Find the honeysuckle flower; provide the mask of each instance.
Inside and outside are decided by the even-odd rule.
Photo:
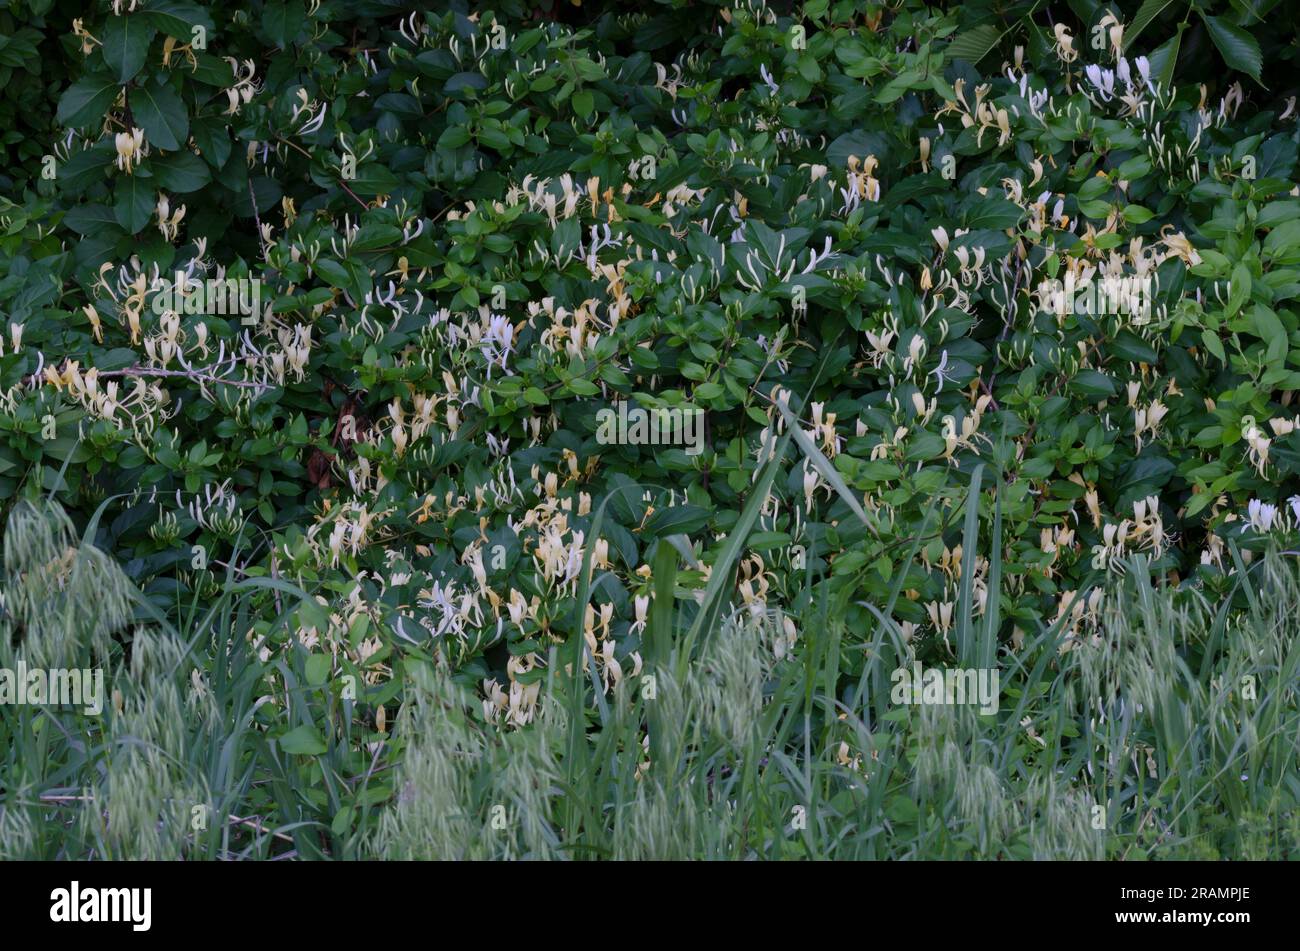
[[[75,37],[81,41],[81,51],[83,55],[88,55],[94,51],[95,45],[102,45],[102,43],[84,28],[82,19],[78,18],[72,21],[73,33]]]
[[[612,687],[616,686],[623,678],[622,668],[615,657],[615,645],[613,640],[604,640],[599,656],[603,664],[603,679],[606,692]]]
[[[1277,522],[1278,510],[1276,505],[1264,502],[1258,499],[1252,499],[1248,501],[1246,523],[1242,527],[1242,531],[1249,529],[1261,533],[1271,532]],[[1291,504],[1296,505],[1294,496]]]
[[[1132,86],[1131,71],[1128,61],[1125,57],[1120,57],[1116,65],[1116,75],[1120,82],[1127,86]]]
[[[675,101],[677,97],[677,91],[681,83],[682,70],[680,65],[673,63],[674,77],[669,80],[667,68],[662,64],[657,62],[654,64],[656,75],[655,87],[665,92]]]
[[[954,603],[946,601],[942,602],[931,601],[926,605],[926,609],[933,626],[946,636],[953,623]]]
[[[1061,62],[1066,64],[1071,63],[1077,59],[1079,54],[1073,47],[1073,37],[1068,27],[1062,23],[1057,23],[1054,27],[1055,42],[1054,51]]]
[[[177,38],[169,35],[164,40],[162,59],[162,65],[166,68],[170,68],[172,57],[178,53],[183,54],[192,71],[196,71],[199,65],[191,44],[181,44]]]
[[[179,231],[179,225],[186,212],[186,206],[181,205],[173,214],[170,209],[169,200],[165,194],[159,192],[159,198],[155,209],[158,219],[158,227],[165,240],[171,242],[177,239]]]
[[[937,367],[933,370],[929,372],[928,376],[934,376],[937,381],[936,393],[941,393],[945,382],[955,382],[955,376],[949,368],[949,361],[948,352],[945,348],[940,355],[940,361]]]
[[[811,514],[815,494],[822,482],[819,472],[814,468],[808,466],[805,461],[802,482],[805,499],[805,510]]]
[[[1104,69],[1096,64],[1090,64],[1085,69],[1085,74],[1089,81],[1104,101],[1109,101],[1112,97],[1114,90],[1115,73],[1108,69]]]
[[[1190,266],[1194,267],[1202,262],[1201,257],[1183,233],[1174,231],[1173,225],[1165,225],[1161,232],[1161,242],[1172,254],[1177,256]]]
[[[1140,56],[1136,58],[1135,62],[1140,78],[1152,95],[1157,95],[1157,88],[1153,82],[1151,77],[1150,62],[1146,56]]]
[[[1248,458],[1256,467],[1262,477],[1267,466],[1271,442],[1255,424],[1252,420],[1242,434],[1248,446]]]
[[[85,304],[82,309],[91,325],[93,333],[97,342],[103,343],[101,320],[97,311],[91,304]]]
[[[634,595],[634,620],[629,629],[629,633],[634,633],[639,634],[644,631],[648,622],[648,610],[650,599],[648,595]]]
[[[133,127],[131,131],[116,134],[114,141],[117,155],[116,164],[119,169],[127,174],[133,174],[133,169],[139,162],[144,154],[143,143],[144,134],[142,129]]]
[[[1161,421],[1168,412],[1168,408],[1158,400],[1143,408],[1134,409],[1135,427],[1135,440],[1137,448],[1140,452],[1143,442],[1143,436],[1148,434],[1154,439],[1158,434],[1159,426]]]
[[[256,64],[252,59],[244,60],[242,64],[232,57],[224,57],[225,61],[230,64],[234,80],[233,85],[224,90],[228,100],[228,104],[225,114],[230,115],[238,114],[242,105],[248,104],[257,90],[256,85],[253,80],[256,70]],[[295,109],[293,119],[297,119],[300,109]],[[324,119],[324,109],[322,108],[320,119]],[[305,92],[300,90],[304,97]]]
[[[1124,26],[1122,22],[1117,19],[1113,13],[1107,12],[1099,22],[1099,26],[1107,30],[1112,55],[1117,61],[1121,57],[1123,46],[1123,38]]]

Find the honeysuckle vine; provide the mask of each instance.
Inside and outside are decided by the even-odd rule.
[[[1087,22],[1027,14],[981,48],[969,14],[911,5],[704,3],[690,24],[674,3],[652,11],[604,8],[549,21],[521,9],[358,13],[332,2],[262,4],[262,17],[176,0],[141,0],[85,10],[67,23],[67,78],[46,147],[57,172],[19,204],[0,204],[0,302],[9,336],[0,358],[0,484],[17,493],[19,468],[68,468],[57,491],[74,509],[146,485],[116,516],[113,542],[153,596],[211,585],[193,550],[318,591],[322,610],[302,609],[296,641],[383,692],[403,655],[443,654],[471,674],[490,720],[516,728],[533,721],[553,648],[580,636],[601,689],[643,676],[656,549],[671,542],[688,554],[675,594],[688,607],[702,593],[751,493],[766,492],[728,587],[731,610],[775,617],[790,650],[810,623],[810,590],[832,592],[866,631],[883,603],[918,657],[948,657],[961,601],[998,620],[1001,649],[1014,652],[1035,626],[1063,618],[1072,646],[1095,627],[1107,594],[1095,585],[1140,553],[1169,581],[1222,591],[1241,554],[1294,541],[1298,467],[1300,241],[1294,79],[1262,85],[1250,56],[1225,71],[1170,58],[1164,21],[1101,8]],[[599,441],[597,413],[620,403],[648,411],[702,414],[703,447]],[[257,306],[216,313],[192,283],[257,287]],[[974,499],[981,551],[963,553],[958,519],[977,467],[988,473]],[[995,516],[1001,525],[1000,582],[992,587],[988,541]],[[241,532],[267,541],[236,556]],[[575,604],[590,559],[589,603]]]

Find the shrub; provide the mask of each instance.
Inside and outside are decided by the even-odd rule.
[[[405,671],[435,660],[495,703],[512,728],[532,721],[561,647],[603,685],[691,658],[727,616],[780,610],[798,636],[842,617],[847,644],[830,676],[841,692],[869,682],[866,645],[891,623],[917,659],[995,662],[1058,621],[1070,645],[1090,643],[1134,554],[1165,582],[1244,604],[1235,574],[1299,529],[1300,249],[1294,44],[1245,7],[1208,3],[1078,4],[1048,13],[1035,4],[713,3],[559,5],[546,17],[522,1],[415,13],[391,2],[269,0],[236,10],[189,0],[116,0],[83,8],[31,0],[0,13],[0,69],[13,71],[0,111],[14,116],[0,217],[0,498],[54,497],[95,534],[162,615],[174,618],[223,590],[223,577],[252,582],[247,633],[274,687],[291,659],[338,702],[352,683],[369,711],[403,697]],[[626,426],[663,418],[679,426],[657,443]]]

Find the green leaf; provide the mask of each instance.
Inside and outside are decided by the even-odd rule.
[[[992,668],[996,662],[998,638],[1000,627],[1000,599],[996,593],[1001,591],[1001,575],[1003,527],[1002,520],[1002,490],[1000,481],[994,480],[995,511],[991,543],[989,547],[989,572],[986,582],[990,595],[979,636],[979,667]]]
[[[1082,214],[1089,218],[1096,220],[1103,220],[1108,218],[1112,209],[1111,203],[1100,200],[1084,200],[1079,202],[1079,208]]]
[[[149,20],[159,30],[186,43],[193,39],[193,27],[202,26],[209,34],[215,30],[215,26],[207,11],[197,4],[186,0],[150,0],[148,8],[139,14]]]
[[[711,509],[693,505],[676,505],[657,510],[647,522],[643,530],[644,537],[660,539],[676,534],[689,534],[702,530],[714,515]]]
[[[633,37],[633,44],[636,49],[649,51],[661,48],[682,37],[685,24],[676,16],[665,14],[650,19],[639,27]]]
[[[155,190],[151,179],[146,179],[138,175],[130,175],[119,179],[116,185],[115,217],[119,225],[130,234],[136,234],[148,224],[155,206]]]
[[[1023,214],[1023,209],[1011,202],[1002,198],[984,199],[976,205],[966,217],[965,226],[972,231],[988,229],[1000,231],[1015,227]]]
[[[974,65],[984,58],[997,44],[1001,36],[1000,31],[994,26],[985,24],[966,31],[949,44],[946,51],[947,60],[964,60]]]
[[[320,258],[315,261],[313,268],[317,276],[321,278],[331,286],[344,289],[350,285],[350,276],[346,269],[336,261],[330,258]]]
[[[161,189],[180,194],[190,193],[199,190],[212,179],[207,163],[189,151],[180,151],[171,154],[157,157],[151,160],[150,166]]]
[[[575,112],[579,118],[586,119],[590,117],[594,110],[594,98],[590,91],[584,89],[578,91],[573,95],[572,100],[573,107]]]
[[[82,235],[98,235],[105,227],[118,228],[119,222],[113,210],[101,204],[91,204],[74,206],[64,217],[63,224]]]
[[[273,0],[264,7],[262,22],[268,38],[281,48],[287,49],[302,29],[305,19],[305,12],[300,3],[295,0],[284,2]]]
[[[1180,50],[1182,31],[1180,27],[1180,31],[1154,51],[1150,57],[1152,75],[1161,87],[1167,88],[1171,85]]]
[[[1214,332],[1208,329],[1203,329],[1201,337],[1202,341],[1207,349],[1223,363],[1227,362],[1226,354],[1221,340]]]
[[[113,151],[105,140],[101,145],[74,153],[58,170],[58,181],[65,196],[77,196],[93,185],[105,180],[107,169],[113,165]]]
[[[1150,210],[1138,205],[1130,204],[1125,207],[1123,214],[1126,222],[1137,225],[1143,224],[1152,219],[1153,214]]]
[[[157,32],[156,27],[146,18],[137,14],[110,17],[103,29],[102,38],[104,60],[116,75],[117,82],[124,84],[131,80],[145,64],[150,43]]]
[[[1096,403],[1114,396],[1117,391],[1116,385],[1110,377],[1096,370],[1087,369],[1079,372],[1071,382],[1071,388],[1080,394],[1090,403]]]
[[[224,123],[217,117],[195,118],[191,124],[191,135],[201,155],[213,169],[221,169],[229,157],[232,148],[229,133]]]
[[[356,177],[346,183],[358,196],[374,196],[382,194],[392,194],[401,184],[400,180],[387,168],[376,162],[371,162],[358,169]]]
[[[674,615],[674,592],[678,561],[678,554],[675,548],[665,540],[661,540],[656,549],[653,566],[653,585],[650,615],[644,643],[645,658],[651,671],[658,672],[669,658],[673,641]],[[667,748],[663,741],[666,735],[659,722],[653,722],[650,734],[651,742],[663,761],[667,761]],[[654,703],[647,712],[657,720],[660,705]]]
[[[80,128],[96,123],[102,119],[117,97],[120,86],[111,79],[100,76],[91,75],[83,77],[66,90],[60,99],[56,113],[56,119],[62,125],[74,128]]]
[[[826,149],[827,160],[832,166],[841,167],[846,164],[850,156],[856,156],[860,161],[871,155],[875,155],[879,160],[884,161],[889,148],[887,140],[879,133],[855,129],[836,138]]]
[[[1238,71],[1243,72],[1259,83],[1262,66],[1262,56],[1260,46],[1253,36],[1242,28],[1215,16],[1203,15],[1202,17],[1212,39],[1228,66]]]
[[[305,675],[307,682],[315,686],[323,684],[329,676],[333,661],[329,654],[312,654],[307,659],[305,666]]]
[[[302,725],[290,731],[279,738],[279,746],[285,753],[313,756],[322,754],[326,752],[327,746],[319,731],[313,725]]]
[[[1238,313],[1245,302],[1249,300],[1252,288],[1252,278],[1249,268],[1243,263],[1238,263],[1234,268],[1231,276],[1228,297],[1228,302],[1224,312],[1229,319]]]
[[[1173,0],[1145,0],[1130,23],[1125,27],[1123,47],[1127,51],[1138,36]]]
[[[1288,351],[1288,338],[1285,328],[1276,314],[1268,308],[1258,304],[1252,309],[1251,317],[1255,332],[1267,345],[1267,360],[1274,361],[1285,359]]]
[[[135,88],[130,95],[130,104],[135,121],[144,131],[149,143],[157,148],[169,151],[179,150],[188,137],[188,117],[182,99],[170,86],[160,83]]]

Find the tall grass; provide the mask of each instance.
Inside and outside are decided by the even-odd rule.
[[[271,854],[272,843],[289,836],[245,821],[247,809],[268,805],[254,783],[267,783],[276,761],[255,723],[256,693],[267,681],[245,635],[252,629],[247,596],[253,582],[238,583],[228,577],[219,597],[201,606],[196,601],[180,612],[189,631],[186,638],[146,600],[112,560],[90,543],[98,516],[79,539],[61,509],[49,502],[21,502],[10,514],[0,575],[0,668],[60,667],[103,671],[105,695],[99,716],[49,703],[0,705],[0,858],[77,859],[229,858]]]
[[[1141,564],[1134,564],[1091,642],[1060,654],[1061,633],[1048,631],[1013,660],[1003,657],[1003,709],[990,717],[959,705],[893,708],[873,729],[819,684],[827,680],[814,666],[815,649],[775,660],[771,619],[731,614],[682,683],[662,676],[655,699],[646,701],[628,681],[610,693],[601,722],[581,729],[589,765],[578,788],[566,787],[558,760],[567,743],[564,704],[550,704],[528,736],[477,726],[465,740],[467,719],[433,697],[450,696],[448,684],[421,686],[399,728],[412,736],[407,761],[398,767],[403,792],[368,847],[374,855],[413,857],[801,858],[1253,858],[1294,856],[1300,846],[1296,664],[1300,655],[1300,587],[1294,565],[1273,556],[1250,577],[1261,613],[1241,621],[1193,596],[1182,603],[1152,588]],[[649,763],[645,729],[651,704],[657,707],[666,764]],[[507,822],[492,828],[492,806],[506,803]],[[1255,700],[1243,698],[1245,678],[1254,678]]]
[[[808,586],[797,644],[781,612],[732,608],[725,579],[701,605],[676,584],[677,549],[663,543],[654,561],[656,594],[644,670],[606,689],[579,637],[553,650],[535,722],[514,730],[485,719],[478,698],[441,662],[409,663],[401,711],[385,733],[369,728],[359,708],[311,685],[297,641],[263,661],[254,645],[254,606],[307,596],[274,579],[226,579],[216,600],[187,605],[170,624],[53,508],[23,505],[11,514],[0,575],[0,665],[103,666],[111,699],[100,718],[44,705],[0,705],[0,858],[395,858],[592,859],[1285,858],[1300,853],[1300,579],[1295,561],[1274,553],[1237,572],[1245,608],[1155,586],[1141,559],[1112,590],[1092,635],[1068,639],[1060,624],[1028,635],[1020,648],[996,642],[994,627],[973,624],[955,640],[951,663],[989,658],[1001,669],[1000,710],[989,716],[962,705],[898,706],[888,697],[890,671],[913,662],[915,648],[887,621],[892,603],[875,606],[876,630],[848,630],[847,613],[824,586]],[[287,753],[276,736],[303,726],[325,739],[325,752]],[[287,623],[283,608],[258,630]],[[978,542],[967,519],[968,556]]]

